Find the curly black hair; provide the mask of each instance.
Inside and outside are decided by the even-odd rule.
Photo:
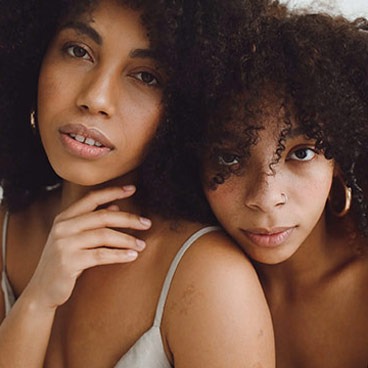
[[[195,6],[191,6],[189,1],[184,0],[186,16],[179,38],[183,53],[177,60],[170,62],[175,66],[165,93],[167,108],[167,122],[161,126],[163,133],[167,135],[167,139],[161,139],[158,135],[152,144],[151,153],[141,167],[142,174],[140,178],[144,180],[139,187],[144,203],[167,217],[180,217],[203,222],[216,222],[203,193],[201,181],[198,175],[201,165],[198,159],[197,150],[203,139],[206,126],[207,107],[223,89],[229,66],[236,60],[235,55],[240,52],[244,35],[249,32],[249,36],[257,26],[258,20],[270,11],[272,0],[204,0],[194,1]],[[145,178],[155,178],[153,187]],[[167,206],[170,202],[174,206]]]
[[[342,17],[335,17],[325,14],[304,14],[288,12],[283,8],[276,12],[277,5],[272,13],[260,19],[250,38],[249,32],[243,37],[242,56],[237,55],[228,72],[228,77],[223,80],[224,92],[214,97],[207,107],[207,139],[202,145],[198,144],[198,156],[209,151],[212,175],[207,184],[214,189],[232,175],[240,174],[245,170],[251,147],[257,143],[258,133],[262,128],[265,120],[259,118],[275,100],[267,98],[270,94],[277,97],[282,115],[278,144],[270,168],[279,160],[284,149],[285,139],[291,128],[294,118],[305,136],[316,141],[316,147],[328,159],[333,159],[341,170],[342,178],[353,193],[352,208],[353,217],[362,234],[368,236],[368,169],[367,165],[368,155],[368,40],[367,23],[363,18],[355,22],[350,22]],[[242,162],[231,169],[220,165],[218,158],[221,151],[236,152]]]
[[[167,217],[183,217],[194,220],[208,221],[211,216],[204,199],[199,201],[201,189],[192,173],[194,162],[188,156],[182,139],[188,142],[195,137],[197,128],[196,120],[189,119],[189,125],[178,127],[180,120],[176,121],[178,114],[184,113],[187,117],[196,115],[200,94],[195,90],[203,85],[216,84],[216,79],[209,81],[210,76],[206,75],[207,66],[211,64],[211,71],[221,69],[224,65],[221,59],[227,56],[228,43],[238,38],[241,23],[246,27],[265,10],[269,0],[119,0],[123,5],[142,11],[142,21],[147,30],[150,41],[158,59],[166,69],[169,81],[164,98],[165,116],[151,145],[151,150],[141,168],[137,197],[148,211],[153,211]],[[14,211],[24,208],[39,197],[47,187],[53,187],[62,181],[51,168],[39,139],[32,131],[29,122],[29,115],[35,104],[37,92],[37,83],[41,62],[48,45],[63,19],[93,9],[99,0],[28,0],[3,0],[0,5],[0,123],[0,183],[4,190],[3,205]]]

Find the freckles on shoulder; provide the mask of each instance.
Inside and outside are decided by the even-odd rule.
[[[254,268],[249,259],[231,239],[227,235],[220,231],[216,231],[208,234],[197,240],[193,245],[186,253],[180,263],[175,274],[172,285],[168,302],[168,307],[173,308],[180,308],[181,313],[198,301],[208,298],[221,299],[226,293],[229,298],[232,294],[235,297],[240,294],[247,295],[249,291],[253,290],[261,289],[258,277]]]
[[[273,361],[273,336],[271,319],[263,291],[255,271],[249,260],[224,233],[217,232],[209,234],[198,240],[183,258],[178,268],[174,278],[167,302],[162,327],[162,331],[176,362],[195,360],[200,366],[252,366],[257,362],[265,360]],[[188,355],[194,360],[189,360]]]

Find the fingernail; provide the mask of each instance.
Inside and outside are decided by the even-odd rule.
[[[151,220],[147,219],[149,218],[140,217],[139,221],[140,219],[140,221],[143,225],[149,227],[147,226],[151,226]]]
[[[129,259],[134,259],[138,257],[138,252],[137,252],[133,250],[128,250],[126,254]]]
[[[122,190],[125,191],[129,192],[134,190],[135,188],[135,186],[133,185],[126,185],[122,187]]]
[[[136,239],[136,242],[138,250],[142,250],[146,247],[146,243],[144,241],[140,239]]]

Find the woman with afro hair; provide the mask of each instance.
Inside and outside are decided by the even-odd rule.
[[[202,180],[206,197],[218,221],[252,260],[262,283],[271,312],[274,326],[276,346],[276,366],[281,368],[310,367],[338,368],[367,367],[368,361],[368,140],[368,34],[364,18],[352,24],[344,19],[321,14],[295,14],[276,9],[272,14],[262,19],[254,31],[254,37],[247,34],[243,42],[242,54],[234,52],[234,57],[222,84],[203,107],[203,115],[208,117],[204,145],[196,144],[203,164]]]
[[[203,72],[201,55],[194,52],[210,31],[218,36],[218,42],[209,44],[202,51],[207,54],[217,48],[223,51],[235,42],[234,31],[250,24],[263,11],[266,1],[177,0],[21,1],[1,1],[0,10],[0,178],[4,193],[1,215],[0,368],[33,367],[129,367],[274,367],[274,345],[271,319],[264,294],[253,266],[241,251],[218,227],[211,226],[211,216],[204,200],[199,208],[195,200],[202,188],[187,176],[193,169],[191,160],[185,160],[180,142],[192,139],[177,127],[176,116],[187,109],[189,116],[197,106],[175,86],[187,66],[191,65],[192,80],[199,81]],[[182,168],[181,178],[170,177],[169,168]]]

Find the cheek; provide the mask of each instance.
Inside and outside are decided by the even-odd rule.
[[[232,186],[231,183],[225,183],[218,186],[216,190],[212,190],[207,188],[204,192],[208,202],[213,212],[220,222],[225,223],[227,222],[227,220],[235,216],[238,212],[238,207],[241,202],[239,197],[239,193],[235,191],[236,187]]]
[[[293,188],[295,197],[297,200],[298,207],[301,213],[308,210],[312,214],[311,219],[317,220],[322,214],[325,208],[332,182],[333,174],[332,166],[326,163],[320,170],[312,172],[308,176],[304,176],[299,180],[295,178]]]
[[[145,111],[145,115],[144,119],[148,122],[145,124],[145,128],[147,132],[147,135],[151,137],[151,139],[156,132],[161,122],[163,114],[163,108],[161,103],[162,102],[153,104],[152,108],[148,110]]]
[[[120,129],[123,134],[125,133],[131,139],[137,135],[143,137],[152,138],[156,131],[161,121],[163,114],[163,107],[160,100],[148,97],[135,100],[135,96],[132,97],[124,98],[119,102],[120,110],[119,114],[123,123],[120,125]]]
[[[42,124],[44,117],[49,116],[49,114],[57,111],[65,101],[65,97],[73,95],[73,86],[67,83],[67,78],[59,73],[57,63],[52,63],[45,60],[40,72],[38,83],[38,102],[37,111],[39,123]]]
[[[130,116],[135,117],[140,120],[143,124],[148,125],[143,122],[155,121],[159,121],[163,112],[163,105],[162,101],[163,97],[162,89],[154,87],[142,86],[135,81],[131,81],[128,77],[127,79],[123,79],[120,88],[121,98],[120,96],[119,104],[122,110],[121,112]]]
[[[138,113],[136,124],[133,123],[132,132],[127,134],[126,139],[127,137],[128,142],[130,141],[137,146],[143,148],[143,153],[146,153],[149,147],[150,143],[154,138],[161,122],[162,109],[157,107],[150,110]]]
[[[321,198],[322,201],[326,201],[332,184],[333,176],[333,165],[328,162],[327,162],[325,167],[320,169],[320,175],[318,175],[315,181],[315,185],[311,188],[312,193],[310,194],[320,198]]]

